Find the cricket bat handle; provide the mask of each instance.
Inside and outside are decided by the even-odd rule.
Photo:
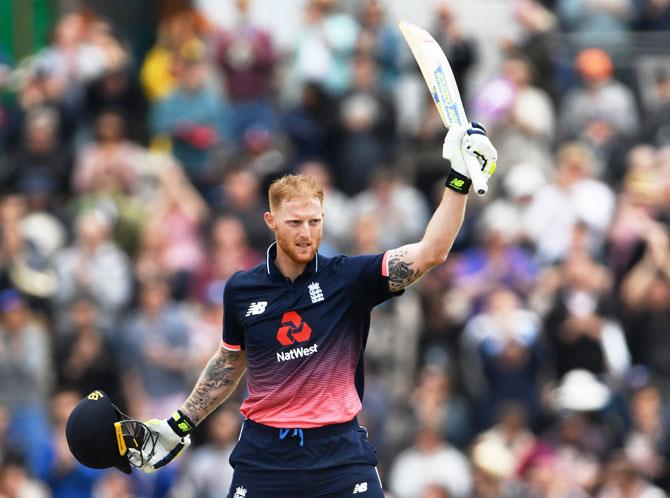
[[[488,190],[488,185],[484,175],[479,168],[469,168],[469,172],[471,177],[472,184],[477,195],[482,196],[486,194]]]
[[[473,186],[477,195],[482,196],[486,194],[488,190],[488,183],[485,174],[482,170],[485,159],[476,155],[471,151],[468,145],[468,149],[464,154],[465,164]]]

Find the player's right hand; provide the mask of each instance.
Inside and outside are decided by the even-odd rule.
[[[189,421],[185,423],[180,412],[176,412],[172,418],[165,420],[152,419],[144,422],[157,439],[156,443],[151,454],[144,453],[140,454],[140,450],[129,449],[129,459],[135,466],[141,468],[144,472],[149,473],[153,472],[166,465],[179,456],[191,443],[190,433],[194,427]]]
[[[443,144],[442,157],[450,161],[452,170],[453,170],[466,177],[470,178],[463,154],[461,146],[463,139],[467,135],[468,126],[458,125],[452,125],[449,129]]]

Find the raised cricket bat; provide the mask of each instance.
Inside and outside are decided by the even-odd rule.
[[[418,64],[444,124],[448,128],[456,124],[467,126],[468,122],[453,73],[445,54],[433,37],[425,30],[415,25],[405,21],[399,21],[399,28],[408,44]],[[468,166],[470,177],[475,190],[478,195],[484,195],[488,189],[487,182],[481,170]]]

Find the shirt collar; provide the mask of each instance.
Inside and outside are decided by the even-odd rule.
[[[275,240],[268,248],[266,252],[266,270],[268,275],[282,278],[286,278],[276,266],[275,262],[277,255],[277,244]],[[315,256],[307,265],[304,271],[300,274],[298,278],[316,273],[318,271],[319,263],[319,256],[318,251]]]

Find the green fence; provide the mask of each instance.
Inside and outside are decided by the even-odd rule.
[[[0,0],[0,42],[1,48],[9,53],[15,61],[35,52],[46,44],[53,21],[55,10],[55,0]]]

